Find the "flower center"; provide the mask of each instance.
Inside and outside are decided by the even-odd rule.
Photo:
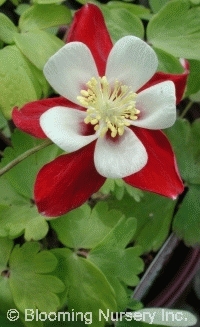
[[[130,120],[136,120],[140,111],[135,108],[136,98],[137,94],[130,90],[130,87],[123,85],[117,79],[115,82],[113,87],[110,86],[105,76],[97,78],[92,77],[86,84],[88,88],[87,90],[81,90],[81,96],[76,97],[82,105],[87,108],[87,115],[84,121],[87,125],[89,123],[93,125],[95,130],[99,130],[102,137],[106,134],[109,129],[111,132],[111,136],[114,137],[118,135],[123,135],[126,126],[130,126]]]

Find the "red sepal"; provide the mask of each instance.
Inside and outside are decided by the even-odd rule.
[[[125,182],[133,186],[144,190],[153,192],[174,199],[184,190],[184,186],[178,172],[177,166],[174,154],[170,144],[167,138],[161,131],[157,130],[150,130],[139,128],[134,127],[133,131],[144,145],[148,154],[148,161],[145,167],[137,173],[130,176],[124,178]]]
[[[188,76],[189,72],[188,70],[184,70],[186,71],[181,74],[173,74],[160,72],[156,72],[152,78],[142,87],[140,91],[142,90],[150,87],[161,82],[168,81],[166,80],[170,80],[175,84],[176,94],[176,102],[177,104],[181,101],[186,87],[187,81]]]
[[[98,69],[100,76],[104,76],[105,72],[105,68],[108,55],[113,45],[109,34],[102,14],[100,10],[96,5],[92,4],[85,4],[81,9],[77,11],[73,19],[72,24],[68,33],[66,41],[69,42],[78,41],[82,42],[87,45],[92,53]]]
[[[83,204],[94,193],[98,191],[105,181],[105,178],[98,174],[95,168],[93,159],[95,142],[93,142],[88,145],[75,152],[58,157],[53,161],[45,165],[39,172],[37,176],[34,191],[36,204],[40,213],[49,217],[54,217],[62,215],[71,210]]]
[[[76,109],[82,110],[82,108],[66,99],[62,97],[54,97],[56,98],[51,98],[39,100],[38,101],[30,102],[25,105],[19,110],[18,110],[16,106],[13,110],[12,114],[12,118],[14,123],[18,128],[27,133],[38,138],[46,138],[46,136],[40,126],[39,121],[40,117],[44,112],[53,107],[57,106],[61,106],[73,108],[78,108]]]

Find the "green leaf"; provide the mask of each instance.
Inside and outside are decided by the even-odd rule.
[[[5,313],[1,315],[0,316],[0,326],[9,327],[24,327],[24,325],[19,321],[9,321],[5,314]],[[14,308],[13,306],[12,308]]]
[[[137,219],[137,228],[134,236],[134,240],[137,244],[141,246],[143,253],[153,251],[157,251],[162,245],[168,235],[174,208],[176,202],[172,200],[152,193],[144,192],[144,195],[139,203],[135,202],[133,205],[133,199],[128,195],[118,202],[111,199],[108,200],[109,207],[119,209],[128,217],[133,216]]]
[[[135,205],[134,215],[138,218],[137,221],[137,225],[138,227],[134,238],[135,242],[141,246],[144,252],[157,251],[161,247],[168,235],[170,228],[171,222],[173,215],[174,208],[176,204],[176,201],[151,193],[147,193],[140,202]]]
[[[27,3],[23,3],[19,4],[15,10],[15,13],[19,15],[20,17],[29,7],[30,9],[31,5]]]
[[[157,70],[160,71],[168,73],[180,74],[183,73],[184,70],[179,60],[180,59],[178,59],[166,52],[160,49],[154,48],[155,51],[157,55],[159,63],[158,68]]]
[[[133,217],[126,220],[126,218],[122,218],[117,224],[101,242],[94,248],[89,252],[88,259],[92,261],[106,276],[115,291],[117,300],[118,308],[122,309],[127,306],[128,302],[128,297],[125,285],[130,286],[136,286],[139,280],[137,276],[143,269],[143,261],[138,257],[141,253],[141,249],[138,247],[131,247],[124,249],[133,237],[136,227],[136,221]]]
[[[177,158],[178,164],[179,169],[182,177],[186,182],[194,184],[200,184],[200,146],[199,142],[200,132],[200,121],[198,118],[191,126],[188,121],[179,119],[171,128],[165,130],[166,133],[172,144]]]
[[[1,305],[0,308],[0,312],[4,313],[10,309],[11,308],[15,308],[16,306],[14,303],[13,298],[10,287],[9,282],[9,270],[6,270],[1,272],[2,276],[0,274],[0,291],[1,289],[0,296],[0,301]],[[2,325],[0,325],[0,326],[4,326]]]
[[[136,230],[136,219],[134,218],[130,218],[126,219],[125,217],[122,217],[114,227],[95,248],[91,251],[89,257],[93,252],[93,254],[100,251],[102,249],[109,249],[113,248],[115,250],[124,249],[130,241],[131,241]]]
[[[176,57],[182,57],[184,58],[200,60],[200,30],[199,26],[200,16],[200,7],[195,7],[190,9],[190,4],[188,0],[176,0],[168,2],[150,21],[147,27],[147,38],[149,43],[150,43],[155,47],[164,51],[168,52]]]
[[[0,91],[3,95],[0,100],[0,106],[6,118],[10,119],[12,110],[15,105],[20,107],[26,103],[40,98],[48,95],[50,88],[43,74],[43,72],[38,69],[29,61],[26,58],[17,47],[13,45],[14,46],[8,46],[1,50],[0,51],[0,70],[1,78]]]
[[[136,229],[136,221],[133,217],[126,220],[126,218],[122,218],[117,224],[101,242],[94,248],[90,252],[87,258],[94,263],[103,271],[105,275],[116,277],[121,281],[131,286],[135,286],[139,280],[135,275],[142,271],[143,267],[142,260],[138,256],[140,255],[141,249],[136,247],[125,248],[130,241],[132,239]]]
[[[1,13],[0,14],[0,40],[1,40],[5,43],[9,44],[13,43],[14,39],[14,34],[19,31],[17,29],[17,28],[13,23],[5,14]]]
[[[6,0],[0,0],[0,6],[4,3],[5,3]]]
[[[7,238],[1,237],[0,238],[0,272],[1,272],[7,268],[7,264],[9,259],[9,257],[13,247],[13,241]]]
[[[10,0],[11,2],[15,7],[19,5],[19,1],[21,0]]]
[[[200,186],[198,185],[190,185],[189,189],[178,211],[175,216],[173,225],[173,229],[177,235],[179,237],[184,240],[184,241],[188,246],[192,246],[199,245],[200,243],[200,231],[199,227],[200,223],[200,209],[199,205],[200,191]]]
[[[111,37],[114,43],[122,37],[127,35],[131,35],[131,34],[139,37],[142,38],[144,37],[144,28],[142,23],[139,17],[135,15],[127,9],[123,8],[111,8],[108,6],[104,6],[106,7],[101,7],[105,20],[106,24],[111,36]]]
[[[45,237],[48,231],[48,224],[44,217],[39,214],[35,206],[27,203],[19,203],[18,205],[2,206],[0,204],[0,236],[7,236],[10,238],[16,238],[24,233],[24,237],[27,241],[34,240],[39,240]]]
[[[5,175],[0,177],[0,190],[1,206],[5,206],[5,208],[10,205],[12,204],[15,205],[22,205],[26,203],[27,201],[27,199],[26,199],[16,192],[14,188],[11,186]]]
[[[15,42],[17,46],[22,52],[30,61],[33,65],[35,65],[38,69],[42,70],[45,64],[50,57],[64,45],[63,41],[60,40],[60,39],[53,35],[41,30],[33,30],[35,31],[30,31],[26,33],[16,34],[15,35]]]
[[[8,236],[12,238],[18,237],[24,233],[24,238],[27,240],[39,240],[45,237],[48,231],[48,224],[45,218],[39,214],[32,199],[33,195],[33,186],[36,175],[40,167],[52,156],[53,159],[60,149],[53,145],[48,148],[38,151],[40,152],[26,159],[0,178],[0,195],[1,199],[0,210],[0,236]],[[19,131],[16,131],[12,136],[13,148],[10,147],[5,150],[5,156],[2,163],[5,164],[18,156],[22,151],[22,153],[36,142],[37,144],[41,142],[30,136]],[[30,175],[33,170],[33,176]],[[30,165],[32,168],[30,171]]]
[[[57,264],[57,258],[49,251],[40,251],[40,247],[39,243],[33,242],[28,242],[20,247],[16,245],[11,254],[9,264],[11,273],[9,278],[10,286],[14,300],[18,307],[23,313],[28,308],[32,308],[34,311],[37,307],[41,311],[47,312],[56,311],[60,304],[57,293],[64,291],[64,284],[56,277],[50,274],[55,268]]]
[[[71,19],[71,13],[69,9],[65,6],[53,4],[35,4],[25,11],[21,16],[19,22],[19,28],[20,28],[22,32],[32,31],[36,29],[45,29],[54,26],[58,26],[70,23]]]
[[[67,269],[65,259],[59,252],[60,249],[53,249],[52,252],[55,255],[57,259],[57,265],[52,274],[58,278],[64,283],[65,287],[64,291],[58,294],[59,299],[60,301],[60,305],[59,309],[62,308],[64,308],[66,305],[68,293],[70,285],[70,283],[66,277],[67,273]],[[62,250],[61,251],[62,253]]]
[[[40,168],[49,161],[53,160],[57,155],[61,153],[60,149],[54,145],[50,145],[25,159],[10,170],[5,174],[6,178],[10,183],[15,190],[24,197],[29,199],[29,200],[33,199],[33,187],[36,176]],[[16,129],[12,136],[12,147],[6,148],[4,152],[4,156],[1,163],[1,167],[6,165],[11,161],[15,159],[21,154],[30,149],[44,142],[20,131]]]
[[[9,309],[12,307],[16,307],[15,306],[13,302],[12,296],[9,285],[9,275],[8,262],[13,246],[13,241],[7,238],[1,238],[0,236],[0,291],[1,289],[0,296],[0,303],[1,303],[0,307],[0,311],[4,313]]]
[[[156,0],[149,0],[149,4],[153,12],[156,13],[160,10],[161,10],[161,9],[164,5],[170,1],[171,0],[158,0],[160,1]]]
[[[127,308],[128,308],[135,311],[143,308],[143,304],[137,300],[133,298],[132,297],[132,291],[130,288],[131,294],[130,292],[131,298],[130,297],[129,302]]]
[[[34,85],[37,95],[37,99],[45,98],[49,95],[51,90],[50,86],[47,81],[43,73],[44,72],[40,70],[29,61],[27,59],[27,64],[28,64],[31,70],[32,76],[30,76],[31,79]]]
[[[17,47],[13,45],[14,46],[7,46],[0,50],[0,71],[1,79],[0,88],[0,92],[2,95],[0,98],[0,107],[2,111],[6,118],[10,119],[13,107],[17,106],[21,106],[26,103],[37,99],[37,94],[34,86],[31,79],[32,75],[30,68],[25,59]]]
[[[200,61],[194,60],[189,60],[190,69],[190,73],[188,77],[186,93],[186,97],[189,95],[193,94],[199,91],[200,89],[200,77],[199,79],[200,73]]]
[[[103,237],[109,233],[112,228],[118,221],[122,215],[120,211],[114,210],[108,210],[108,205],[104,202],[100,202],[91,210],[89,206],[86,204],[70,212],[66,215],[50,222],[52,227],[56,232],[60,241],[68,247],[70,248],[79,249],[83,248],[86,249],[91,249],[101,241]]]
[[[189,97],[192,102],[200,102],[200,89],[197,93],[189,95],[191,96]]]
[[[191,3],[195,5],[196,5],[200,4],[200,0],[190,0]]]
[[[101,5],[101,9],[103,7],[107,7],[111,10],[112,9],[116,9],[123,8],[127,10],[132,13],[132,14],[137,16],[142,19],[148,19],[150,16],[150,10],[147,8],[141,5],[130,3],[123,2],[119,1],[110,1],[105,5]]]
[[[104,320],[100,321],[99,316],[99,310],[105,311],[108,309],[115,312],[117,308],[116,309],[116,304],[114,292],[103,273],[89,261],[78,256],[70,250],[62,248],[64,249],[56,249],[51,251],[56,255],[63,257],[63,266],[66,272],[66,283],[70,285],[68,296],[68,306],[70,313],[73,308],[76,311],[83,313],[92,312],[92,320],[90,326],[97,327],[104,327]],[[89,315],[85,315],[86,318],[90,319]]]
[[[108,195],[108,194],[112,194],[119,200],[120,200],[128,193],[135,201],[139,202],[142,196],[143,196],[143,192],[140,190],[131,186],[126,183],[121,179],[111,179],[107,178],[104,184],[99,191],[101,193]]]

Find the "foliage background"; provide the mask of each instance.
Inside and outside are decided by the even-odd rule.
[[[90,199],[88,203],[56,220],[48,221],[38,213],[33,200],[33,184],[38,170],[47,162],[58,156],[61,152],[54,144],[42,149],[25,159],[0,178],[0,324],[5,325],[5,312],[11,308],[17,308],[21,314],[21,321],[10,324],[18,326],[78,326],[83,327],[84,323],[75,323],[25,322],[23,316],[25,308],[35,308],[47,312],[61,310],[94,311],[94,326],[104,326],[104,322],[99,322],[96,313],[98,309],[115,311],[138,310],[143,305],[132,297],[135,286],[139,284],[142,273],[149,264],[147,258],[153,258],[160,249],[172,230],[187,246],[197,247],[200,243],[200,208],[199,204],[200,192],[200,56],[200,0],[150,0],[148,1],[121,1],[95,2],[102,11],[109,31],[114,42],[125,35],[133,34],[146,40],[156,51],[159,61],[158,71],[173,73],[184,72],[179,58],[186,58],[190,65],[190,73],[184,97],[177,109],[178,119],[174,126],[165,131],[171,142],[177,157],[179,169],[186,186],[184,194],[175,201],[130,187],[119,180],[107,180],[101,190]],[[14,106],[20,107],[27,102],[51,96],[53,92],[43,76],[42,69],[48,58],[62,46],[74,13],[85,1],[38,0],[25,2],[16,0],[0,0],[0,137],[2,141],[0,168],[2,168],[26,151],[40,145],[41,141],[14,129],[11,119],[11,113]],[[193,298],[200,299],[199,288],[199,273],[194,280]],[[135,326],[135,322],[129,325],[123,322],[115,325],[120,327]],[[146,324],[136,322],[142,327]]]

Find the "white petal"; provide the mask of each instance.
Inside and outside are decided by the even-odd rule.
[[[40,125],[47,137],[60,147],[62,149],[67,152],[72,152],[77,150],[83,147],[91,142],[97,138],[97,135],[95,134],[87,136],[81,135],[82,130],[84,122],[83,121],[86,116],[85,112],[79,110],[61,107],[53,107],[41,115],[40,120]]]
[[[166,81],[155,85],[139,93],[136,98],[136,108],[140,110],[140,112],[138,120],[130,121],[131,125],[133,125],[149,129],[160,129],[167,128],[173,125],[176,119],[176,104],[175,87],[173,81]]]
[[[44,68],[44,74],[46,78],[52,87],[61,95],[75,103],[79,104],[77,98],[80,94],[80,90],[84,88],[85,90],[85,84],[93,77],[97,77],[98,74],[95,62],[89,49],[86,45],[80,42],[72,42],[65,45],[48,60]]]
[[[109,178],[122,178],[130,175],[135,173],[140,170],[146,165],[147,161],[147,153],[144,146],[141,142],[131,130],[130,128],[126,128],[124,134],[115,141],[105,137],[98,139],[95,147],[94,160],[95,166],[100,175]]]
[[[109,82],[113,82],[117,79],[122,82],[126,85],[131,86],[133,91],[136,91],[142,86],[153,76],[156,71],[158,63],[157,57],[153,49],[146,43],[142,40],[134,36],[125,36],[118,41],[114,46],[111,51],[108,58],[106,70],[106,75]]]

